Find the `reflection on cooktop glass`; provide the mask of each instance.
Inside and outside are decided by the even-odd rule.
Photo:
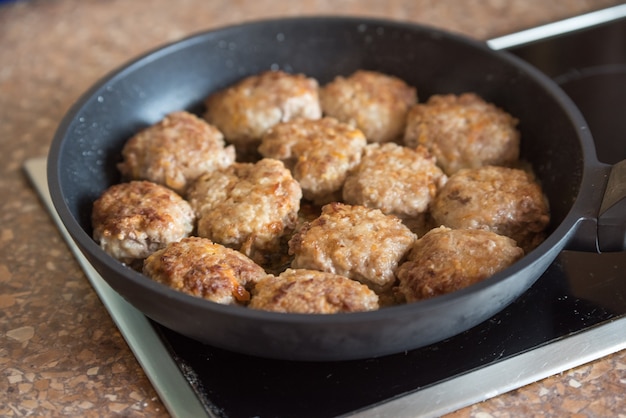
[[[229,352],[198,343],[155,324],[177,362],[210,413],[220,417],[269,416],[329,417],[344,414],[402,395],[510,357],[622,316],[626,315],[626,252],[594,254],[563,251],[534,286],[509,307],[486,322],[457,336],[421,349],[375,359],[341,362],[315,363],[267,360]],[[626,158],[626,119],[624,115],[626,91],[626,18],[607,25],[530,44],[510,50],[539,68],[559,83],[580,108],[590,125],[600,160],[607,163],[614,163]]]
[[[626,109],[626,19],[621,19],[608,25],[603,25],[590,29],[554,38],[547,42],[543,41],[512,49],[514,53],[537,67],[555,80],[574,101],[582,112],[593,134],[599,161],[614,165],[626,157],[626,120],[624,109]]]

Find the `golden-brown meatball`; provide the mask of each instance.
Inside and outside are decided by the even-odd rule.
[[[314,270],[294,269],[289,269],[277,276],[268,276],[257,283],[252,293],[252,298],[248,308],[279,312],[294,313],[329,314],[350,312],[369,311],[378,309],[378,296],[366,286],[358,282],[339,275]]]
[[[257,282],[266,276],[265,271],[250,259],[237,251],[212,242],[207,239],[196,237],[190,237],[170,244],[165,248],[154,253],[145,260],[143,268],[143,273],[155,281],[162,283],[176,290],[221,304],[229,304],[246,305],[250,299],[249,289]]]
[[[162,120],[138,133],[128,140],[122,150],[123,162],[117,165],[124,178],[136,180],[147,180],[167,186],[181,194],[185,192],[188,183],[205,172],[226,167],[233,163],[235,159],[235,149],[231,146],[226,146],[222,134],[218,129],[192,114],[184,111],[180,111],[169,114]]]
[[[300,186],[280,160],[263,159],[255,163],[236,163],[224,170],[210,172],[202,176],[189,187],[188,199],[198,216],[198,235],[224,245],[241,251],[258,262],[263,263],[260,257],[279,250],[281,238],[292,231],[297,223],[302,194]]]
[[[366,144],[366,139],[362,132],[348,124],[342,123],[333,118],[326,117],[318,120],[311,120],[299,119],[279,124],[269,129],[263,137],[259,150],[262,156],[282,160],[291,171],[294,177],[299,183],[302,189],[304,198],[312,201],[320,205],[339,199],[344,181],[349,170],[359,163],[362,151]]]
[[[548,202],[540,186],[533,175],[523,170],[496,166],[486,166],[481,168],[460,170],[452,176],[434,200],[431,209],[431,215],[436,224],[458,229],[485,229],[507,236],[517,241],[518,245],[528,251],[544,240],[544,232],[550,220]]]
[[[323,113],[344,122],[352,124],[364,132],[368,142],[387,142],[401,139],[405,129],[406,117],[408,109],[417,102],[417,93],[415,88],[408,85],[402,80],[393,76],[373,71],[359,70],[347,77],[338,76],[320,90],[320,100]]]
[[[425,104],[416,104],[408,113],[404,141],[407,146],[412,147],[422,144],[434,155],[446,174],[450,175],[463,168],[473,168],[485,165],[510,165],[518,160],[520,136],[516,128],[517,120],[509,114],[473,93],[466,93],[461,95],[433,95]]]
[[[204,116],[208,121],[218,127],[224,134],[227,141],[235,145],[239,154],[248,155],[256,153],[262,136],[266,130],[280,122],[284,122],[300,117],[307,119],[319,119],[321,115],[317,81],[302,74],[291,74],[280,71],[267,71],[260,74],[247,77],[233,85],[210,95],[206,100],[206,112]]]
[[[293,268],[313,269],[341,275],[362,282],[378,293],[388,290],[395,282],[394,272],[398,265],[410,248],[417,237],[397,217],[383,214],[379,209],[371,209],[361,206],[353,206],[335,202],[324,206],[319,217],[303,226],[289,242],[289,253],[295,255],[292,265]]]
[[[376,143],[366,146],[360,165],[350,173],[344,185],[343,196],[345,203],[380,209],[383,213],[396,215],[404,220],[420,218],[428,209],[430,203],[438,191],[448,178],[436,164],[434,159],[424,147],[413,149],[392,143],[380,144]]]
[[[397,288],[398,294],[408,302],[413,302],[445,294],[464,288],[487,278],[509,266],[522,257],[524,253],[513,240],[490,231],[453,229],[440,227],[430,231],[415,243],[408,256],[408,260],[397,269],[399,284]]]
[[[172,190],[161,185],[146,181],[132,181],[114,185],[107,189],[94,203],[92,213],[93,236],[103,250],[115,258],[134,267],[137,260],[142,260],[155,251],[187,236],[193,231],[195,219],[194,211],[185,200]]]

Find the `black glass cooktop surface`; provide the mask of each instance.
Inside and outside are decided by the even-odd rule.
[[[205,406],[218,417],[329,417],[346,414],[498,361],[626,314],[626,253],[598,254],[563,252],[539,281],[517,301],[504,311],[482,324],[464,333],[434,345],[400,354],[375,359],[326,363],[309,363],[268,360],[238,354],[203,345],[158,326],[177,361],[183,368]]]
[[[209,415],[221,417],[327,417],[350,414],[403,396],[565,338],[626,316],[626,252],[597,254],[564,251],[532,288],[506,309],[489,320],[455,337],[421,349],[375,359],[343,362],[315,363],[269,360],[242,355],[204,345],[153,324]],[[626,158],[626,37],[626,17],[599,26],[529,43],[509,50],[536,66],[558,82],[577,104],[588,121],[596,142],[599,160],[612,164]]]

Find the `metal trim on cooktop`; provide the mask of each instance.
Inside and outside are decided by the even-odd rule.
[[[436,417],[496,396],[600,358],[626,348],[626,316],[610,322],[531,350],[495,364],[490,365],[398,398],[345,416],[365,418],[386,417]]]
[[[495,50],[500,50],[514,47],[574,31],[595,26],[625,17],[626,17],[626,4],[623,4],[558,21],[510,34],[488,40],[486,42],[489,47]]]
[[[493,397],[603,357],[626,348],[626,317],[617,319],[533,349],[497,363],[476,370],[346,415],[346,417],[370,418],[391,416],[398,417],[436,417]],[[174,417],[215,417],[206,410],[146,317],[117,294],[92,267],[74,243],[55,211],[48,190],[46,172],[46,157],[27,160],[24,168],[51,216],[93,287],[142,367],[169,413]],[[614,20],[626,16],[626,5],[620,5],[486,41],[488,46],[494,49],[504,49]]]

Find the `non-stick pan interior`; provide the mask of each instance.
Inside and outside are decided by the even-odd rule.
[[[531,162],[549,198],[552,214],[552,231],[562,223],[570,211],[581,184],[586,144],[581,140],[578,121],[560,91],[536,71],[513,57],[492,51],[481,44],[432,29],[407,24],[356,18],[303,18],[251,23],[197,35],[148,54],[106,78],[84,95],[69,113],[57,132],[50,153],[51,194],[68,229],[91,260],[100,259],[96,266],[121,294],[145,310],[149,295],[136,296],[145,299],[140,302],[133,301],[132,291],[118,287],[120,271],[113,260],[93,253],[90,218],[92,203],[108,186],[120,180],[116,167],[124,142],[135,132],[159,120],[169,112],[184,108],[200,114],[203,99],[211,92],[229,85],[245,76],[272,69],[308,74],[324,84],[337,75],[347,75],[358,69],[375,70],[398,76],[417,88],[420,102],[432,94],[475,92],[517,117],[522,135],[522,158]],[[444,338],[480,322],[505,306],[494,306],[491,312],[484,312],[477,316],[463,315],[468,321],[440,334]],[[523,285],[517,285],[522,291],[533,283],[542,269],[534,267]],[[188,331],[191,326],[178,330],[198,339],[198,334]],[[393,347],[419,346],[419,342],[406,342]],[[499,304],[508,304],[514,296],[508,295]],[[152,311],[147,314],[161,320],[158,312]],[[176,320],[168,324],[176,330]]]

